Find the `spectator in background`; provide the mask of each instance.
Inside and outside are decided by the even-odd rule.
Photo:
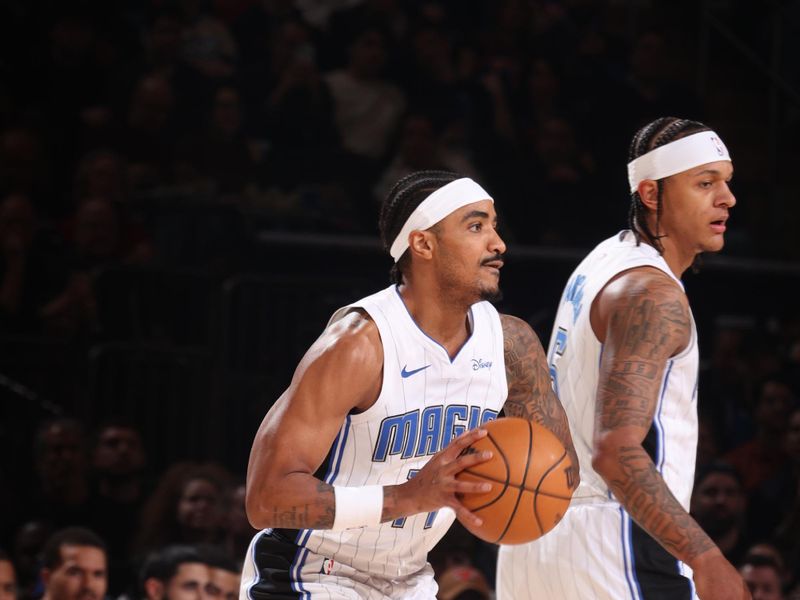
[[[236,200],[251,186],[255,183],[255,162],[251,144],[242,127],[243,117],[239,91],[234,87],[225,85],[218,88],[214,95],[208,127],[204,128],[201,132],[186,139],[181,153],[189,181],[202,182],[200,189],[208,190],[221,201]]]
[[[207,3],[203,0],[179,0],[177,4],[180,8],[183,17],[182,52],[188,63],[206,78],[217,81],[229,78],[234,74],[237,56],[237,47],[236,42],[225,23],[207,10]]]
[[[753,600],[783,600],[781,576],[779,565],[771,558],[763,555],[749,555],[744,558],[738,570],[744,579],[752,595]]]
[[[107,589],[107,561],[104,543],[93,531],[84,528],[70,527],[58,531],[49,538],[43,550],[41,577],[44,584],[44,594],[41,600],[104,600]]]
[[[140,514],[148,489],[145,474],[147,459],[140,432],[130,421],[119,418],[105,420],[97,429],[91,454],[92,512],[92,527],[107,543],[110,579],[109,592],[113,595],[119,595],[135,581],[135,574],[130,571],[130,546],[138,524]]]
[[[229,555],[238,560],[243,560],[246,555],[249,544],[256,531],[250,524],[247,518],[245,507],[246,487],[244,483],[239,483],[230,490],[229,496],[228,507],[226,512],[227,520],[225,527],[226,537],[224,545]]]
[[[231,476],[226,470],[215,465],[184,462],[172,465],[162,476],[156,488],[147,500],[143,509],[141,523],[134,549],[139,553],[145,553],[170,544],[218,543],[222,541],[224,521],[222,509],[225,496],[231,485]]]
[[[442,144],[443,124],[423,111],[413,111],[405,116],[397,149],[387,168],[383,172],[374,188],[374,198],[381,203],[397,180],[415,171],[422,170],[444,170],[462,173],[470,177],[476,177],[476,169],[466,155],[449,150]]]
[[[266,163],[259,171],[259,182],[264,189],[276,185],[285,190],[291,190],[306,182],[318,183],[329,178],[334,172],[329,162],[339,151],[338,135],[333,120],[332,100],[320,72],[312,32],[300,18],[286,16],[272,24],[269,37],[270,49],[241,75],[241,89],[246,113],[254,127],[263,155],[258,159]]]
[[[57,292],[64,283],[63,263],[56,256],[55,245],[44,239],[39,231],[34,207],[26,196],[14,192],[0,200],[0,333],[41,333],[41,309]]]
[[[452,585],[461,580],[466,580],[471,584],[493,581],[496,561],[496,547],[480,540],[468,532],[459,522],[455,522],[442,539],[429,553],[429,561],[434,571],[435,577],[440,586],[440,594],[445,573],[451,574],[447,579]],[[472,576],[474,568],[482,574],[480,578]],[[464,577],[458,577],[459,569]]]
[[[522,140],[522,148],[514,163],[517,169],[530,175],[522,190],[522,201],[510,204],[505,216],[518,227],[512,227],[516,239],[521,242],[554,245],[579,245],[592,237],[588,229],[598,227],[613,217],[613,212],[606,210],[595,201],[594,184],[594,158],[580,144],[574,126],[563,117],[552,117],[543,120],[538,126],[527,131],[527,137]],[[539,202],[534,199],[558,198],[558,202]],[[580,225],[572,217],[576,210],[581,214]]]
[[[727,559],[734,565],[738,564],[751,544],[747,531],[745,518],[747,505],[747,499],[740,476],[734,468],[725,463],[715,462],[698,468],[691,499],[690,512],[697,522],[719,548]]]
[[[0,194],[18,193],[28,198],[43,215],[51,218],[63,215],[63,209],[50,193],[49,186],[51,182],[41,136],[29,128],[21,126],[13,126],[0,133]]]
[[[174,122],[175,95],[172,81],[161,75],[144,75],[137,83],[131,97],[126,127],[122,135],[120,152],[128,158],[128,175],[132,190],[146,190],[160,187],[172,182],[175,135]]]
[[[720,455],[719,446],[719,434],[715,424],[710,418],[700,415],[698,421],[698,438],[696,467],[699,468],[718,460]]]
[[[245,558],[244,554],[236,558],[239,562],[229,555],[225,549],[220,546],[204,545],[199,548],[202,559],[209,569],[209,583],[206,587],[206,595],[213,600],[235,600],[239,599],[241,576],[241,561]]]
[[[449,567],[436,579],[439,586],[436,598],[440,600],[492,600],[493,596],[489,586],[484,576],[477,568],[466,565]]]
[[[67,224],[67,236],[72,252],[72,271],[63,288],[42,308],[42,315],[47,331],[65,338],[81,338],[99,332],[99,325],[96,300],[93,289],[94,278],[104,269],[122,264],[147,262],[152,257],[152,248],[148,239],[143,236],[142,232],[124,222],[118,208],[105,199],[97,197],[84,200],[79,206],[71,222]]]
[[[0,600],[17,600],[17,584],[14,566],[8,554],[0,548]]]
[[[782,511],[777,511],[775,505],[768,506],[767,510],[772,510],[781,515],[781,522],[775,527],[773,541],[786,559],[788,570],[794,574],[797,583],[794,593],[800,598],[800,584],[797,580],[800,575],[800,409],[795,409],[790,416],[789,425],[784,438],[784,444],[789,460],[783,474],[785,483],[785,490],[781,499]]]
[[[791,513],[795,508],[800,490],[800,407],[795,407],[787,419],[788,425],[782,435],[781,444],[786,460],[776,474],[759,485],[751,494],[749,517],[749,523],[753,529],[765,536],[772,534],[782,519]]]
[[[405,95],[399,87],[385,77],[388,49],[388,37],[380,28],[366,26],[353,37],[348,50],[348,59],[346,67],[329,72],[324,78],[333,99],[335,121],[344,149],[368,166],[376,167],[379,161],[385,158],[392,138],[397,132],[405,106]]]
[[[146,600],[209,600],[207,590],[210,583],[210,569],[204,562],[198,549],[189,545],[170,545],[154,551],[148,555],[140,571],[139,582],[141,597]]]
[[[31,600],[41,598],[43,592],[40,577],[40,561],[41,551],[52,531],[45,522],[40,520],[24,522],[15,532],[13,547],[13,557],[16,567],[17,581],[20,600]]]
[[[766,542],[761,542],[753,545],[747,552],[741,564],[746,564],[752,557],[764,557],[773,562],[777,566],[781,581],[781,588],[785,591],[790,590],[796,578],[792,572],[787,568],[785,559],[777,547],[773,544]]]
[[[34,468],[36,476],[36,485],[28,509],[31,517],[44,520],[54,529],[74,525],[88,525],[92,519],[89,503],[89,488],[87,454],[87,444],[83,426],[79,421],[71,418],[57,418],[44,422],[36,433],[34,441]]]
[[[780,375],[766,377],[757,388],[753,413],[756,429],[754,438],[729,452],[724,457],[725,461],[733,465],[741,475],[746,492],[750,493],[759,485],[774,476],[782,467],[786,457],[782,444],[790,412],[796,401],[788,380]]]
[[[74,190],[75,200],[78,206],[82,201],[92,198],[102,198],[119,207],[126,206],[128,202],[127,176],[126,172],[127,166],[123,157],[109,149],[101,148],[89,152],[82,157],[77,166],[76,170]]]

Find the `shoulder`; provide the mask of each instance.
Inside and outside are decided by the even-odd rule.
[[[639,302],[647,302],[659,304],[676,303],[688,310],[688,301],[684,291],[677,281],[661,270],[655,267],[646,266],[631,269],[624,271],[613,278],[605,285],[597,296],[602,302],[628,305]]]
[[[374,370],[382,367],[383,355],[381,338],[377,325],[364,310],[355,308],[327,327],[320,337],[314,342],[301,363],[301,370],[314,366],[316,370],[335,365],[336,370]]]
[[[609,337],[627,344],[634,344],[635,340],[648,340],[658,345],[663,350],[673,355],[685,347],[691,336],[691,315],[686,294],[676,280],[656,267],[638,267],[621,273],[604,286],[593,303],[591,317],[593,329],[601,342],[609,342]]]
[[[514,316],[500,313],[499,316],[502,325],[505,353],[513,352],[515,348],[527,348],[541,346],[540,341],[537,335],[526,321]]]
[[[507,314],[499,313],[499,316],[502,326],[504,338],[516,338],[520,336],[536,336],[529,324],[520,318]]]

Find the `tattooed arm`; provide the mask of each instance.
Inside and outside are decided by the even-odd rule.
[[[579,482],[578,460],[574,448],[566,415],[560,402],[554,393],[545,355],[538,337],[527,323],[511,315],[501,315],[503,329],[505,362],[508,387],[508,396],[503,408],[505,415],[525,418],[540,424],[554,433],[562,443],[569,454],[574,470],[574,490]]]
[[[591,314],[592,326],[599,340],[604,344],[598,381],[593,460],[592,466],[603,478],[634,520],[669,552],[693,568],[700,598],[745,598],[746,591],[738,575],[713,542],[671,493],[642,444],[651,426],[667,361],[687,347],[691,334],[691,320],[686,296],[676,283],[664,273],[654,268],[639,268],[625,272],[607,284],[594,301]]]
[[[377,401],[383,378],[383,350],[377,327],[365,313],[355,310],[327,329],[311,347],[298,366],[289,387],[268,411],[255,436],[248,465],[246,487],[246,508],[249,521],[256,528],[330,529],[334,523],[336,506],[333,487],[313,476],[324,460],[347,415],[352,411],[363,412]],[[479,519],[459,502],[457,493],[485,492],[481,484],[455,481],[458,471],[490,458],[479,454],[460,455],[461,451],[486,433],[481,430],[475,430],[461,435],[434,456],[414,478],[400,485],[385,486],[381,522],[451,506],[460,518],[470,523],[479,524]]]

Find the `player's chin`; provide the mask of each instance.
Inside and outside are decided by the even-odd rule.
[[[479,296],[481,301],[498,302],[503,299],[503,294],[500,288],[498,283],[493,286],[489,285],[485,285],[481,287]]]
[[[723,235],[716,235],[705,243],[702,251],[708,253],[714,253],[719,252],[723,249],[725,245],[725,241]]]

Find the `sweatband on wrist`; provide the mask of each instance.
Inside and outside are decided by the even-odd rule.
[[[486,200],[494,201],[483,188],[470,178],[461,178],[447,184],[432,193],[419,204],[407,219],[400,232],[391,245],[390,254],[396,263],[409,247],[408,237],[412,231],[423,231],[431,227],[456,210],[471,203]]]
[[[654,149],[628,163],[628,177],[631,193],[636,192],[641,181],[646,180],[658,180],[704,164],[724,160],[731,160],[728,150],[718,135],[712,131],[703,131],[674,141]]]
[[[340,531],[354,528],[376,526],[381,523],[384,493],[382,485],[370,485],[372,486],[355,487],[333,486],[335,497],[335,513],[332,531]]]

